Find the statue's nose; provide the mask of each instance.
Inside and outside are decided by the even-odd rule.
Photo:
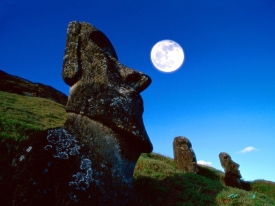
[[[127,77],[125,79],[125,83],[131,87],[135,90],[140,93],[141,92],[147,88],[151,83],[152,81],[150,77],[142,73],[140,73],[136,72],[138,73],[134,73],[127,75]]]
[[[123,80],[124,78],[124,83],[129,86],[135,90],[140,93],[141,92],[147,88],[151,83],[152,82],[151,78],[147,75],[143,73],[133,70],[129,68],[123,68],[122,72]]]

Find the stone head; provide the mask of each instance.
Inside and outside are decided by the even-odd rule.
[[[219,156],[221,164],[225,171],[226,172],[228,172],[236,175],[237,176],[241,177],[240,171],[238,170],[239,166],[239,164],[238,164],[232,160],[230,155],[228,153],[222,152],[219,155]]]
[[[175,137],[174,140],[174,148],[175,148],[179,149],[184,150],[192,148],[192,145],[188,138],[181,136],[177,136],[179,137]]]
[[[179,137],[175,137],[173,142],[174,160],[176,164],[179,169],[185,172],[198,172],[197,162],[195,154],[192,148],[192,147],[191,143],[188,138],[181,136],[177,136]]]
[[[64,57],[62,73],[63,80],[70,86],[70,93],[66,107],[66,111],[70,113],[80,114],[99,122],[110,128],[131,143],[136,145],[141,148],[141,152],[152,152],[152,146],[144,126],[142,118],[143,110],[143,102],[140,93],[150,85],[151,81],[150,77],[138,71],[132,69],[118,62],[117,54],[110,41],[103,33],[93,26],[88,23],[71,22],[68,27],[67,34],[66,48]]]

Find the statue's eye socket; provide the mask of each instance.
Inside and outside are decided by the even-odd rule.
[[[102,49],[105,54],[112,56],[116,59],[117,59],[117,55],[111,43],[107,37],[100,31],[93,31],[89,36],[92,41],[99,47]]]

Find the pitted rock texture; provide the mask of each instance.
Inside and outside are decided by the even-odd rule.
[[[228,153],[222,152],[219,155],[219,157],[221,164],[224,169],[225,173],[224,181],[227,186],[237,187],[238,188],[242,188],[240,177],[241,179],[242,177],[238,168],[239,168],[239,164],[238,164],[232,160],[230,155]]]
[[[197,173],[198,171],[197,163],[195,154],[192,148],[192,145],[188,138],[180,136],[176,137],[175,137],[173,142],[174,160],[178,168],[179,169],[185,172]]]
[[[135,166],[135,162],[128,160],[122,156],[122,152],[118,141],[115,134],[108,128],[101,124],[79,115],[74,121],[70,119],[70,125],[79,126],[82,117],[92,125],[92,128],[86,128],[87,135],[86,138],[79,138],[78,134],[73,134],[64,127],[46,130],[30,138],[22,147],[13,162],[13,166],[10,172],[10,178],[4,178],[7,190],[1,198],[4,205],[87,205],[139,205],[138,201],[135,199],[132,174]],[[102,135],[99,138],[98,134]]]
[[[134,141],[141,152],[152,152],[152,146],[144,126],[142,118],[143,110],[143,102],[140,93],[150,85],[151,81],[150,77],[138,71],[133,70],[119,63],[117,57],[116,53],[112,45],[106,36],[100,31],[93,26],[87,23],[71,22],[68,27],[66,48],[64,58],[62,76],[65,82],[71,87],[70,94],[66,108],[68,112],[82,114],[107,126],[117,132],[122,134],[131,141]]]
[[[68,117],[63,127],[43,131],[27,140],[11,163],[12,167],[3,180],[8,188],[0,194],[0,200],[7,205],[53,205],[57,206],[64,205],[139,205],[140,203],[135,196],[133,185],[133,174],[136,163],[141,153],[152,151],[152,145],[145,129],[142,118],[143,108],[143,102],[140,93],[150,85],[151,81],[150,77],[138,71],[133,70],[119,63],[114,49],[107,37],[97,29],[88,23],[71,22],[68,27],[67,34],[67,40],[62,73],[63,80],[70,86],[70,93],[66,108]]]

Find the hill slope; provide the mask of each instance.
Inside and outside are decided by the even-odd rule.
[[[275,205],[275,183],[261,180],[244,183],[246,190],[242,190],[224,186],[223,181],[224,173],[213,168],[204,166],[199,166],[200,171],[198,174],[184,173],[177,169],[173,159],[154,153],[149,154],[142,154],[137,163],[134,174],[136,188],[137,194],[144,203],[144,205],[252,205]],[[66,118],[65,106],[46,99],[34,97],[28,97],[4,92],[0,92],[0,154],[0,180],[5,173],[6,168],[10,167],[13,157],[19,145],[31,135],[40,130],[63,125]],[[0,182],[0,191],[5,190],[5,186]]]
[[[18,94],[26,96],[37,97],[41,97],[49,99],[54,101],[63,105],[66,105],[67,101],[67,96],[63,93],[50,86],[45,85],[40,83],[34,83],[28,80],[15,76],[9,74],[1,70],[0,71],[0,91],[1,91]]]

